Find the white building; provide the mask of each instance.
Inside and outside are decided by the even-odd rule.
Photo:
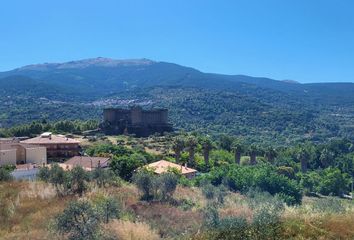
[[[45,147],[37,146],[27,144],[12,142],[14,143],[0,143],[0,166],[6,165],[29,164],[29,163],[33,164],[42,165],[47,163],[47,152]]]

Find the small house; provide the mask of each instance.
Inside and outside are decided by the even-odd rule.
[[[159,174],[165,173],[170,171],[171,169],[175,169],[179,171],[181,174],[182,175],[189,179],[193,178],[196,176],[197,172],[198,171],[192,168],[174,163],[165,160],[161,160],[147,165],[144,167],[151,169],[153,169],[154,173]]]

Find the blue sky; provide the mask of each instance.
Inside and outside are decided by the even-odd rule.
[[[230,74],[241,74],[279,79],[289,79],[301,82],[354,81],[354,0],[232,0],[228,1],[214,0],[139,1],[135,0],[120,1],[116,0],[62,0],[58,1],[38,0],[3,0],[0,5],[0,72],[24,65],[35,63],[68,61],[101,56],[115,58],[147,58],[160,61],[172,62],[196,68],[203,71]]]

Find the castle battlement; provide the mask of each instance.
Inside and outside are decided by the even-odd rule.
[[[159,109],[145,110],[140,107],[133,107],[129,109],[114,108],[110,108],[104,109],[103,114],[104,121],[101,125],[102,130],[107,134],[122,134],[126,132],[126,131],[130,134],[135,134],[138,136],[147,136],[153,134],[157,132],[160,133],[169,132],[173,131],[172,124],[168,123],[168,109]]]

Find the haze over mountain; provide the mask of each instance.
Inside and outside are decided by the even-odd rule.
[[[209,73],[204,73],[195,69],[171,63],[154,61],[147,59],[138,59],[118,60],[106,58],[95,58],[61,63],[53,63],[35,64],[0,73],[0,97],[3,103],[0,114],[0,123],[4,126],[41,119],[84,118],[99,118],[102,106],[125,106],[139,104],[149,107],[168,107],[171,111],[171,119],[176,126],[187,129],[201,130],[222,128],[224,132],[240,127],[247,127],[252,133],[275,131],[282,134],[290,128],[297,129],[299,136],[309,134],[313,136],[316,131],[326,129],[326,134],[332,136],[339,133],[339,122],[343,132],[354,126],[352,121],[354,100],[354,83],[322,83],[302,84],[288,80],[280,81],[267,78],[238,75],[228,75]],[[235,134],[240,134],[240,129],[231,132]],[[25,101],[33,104],[24,104]],[[23,118],[24,113],[27,117]]]

